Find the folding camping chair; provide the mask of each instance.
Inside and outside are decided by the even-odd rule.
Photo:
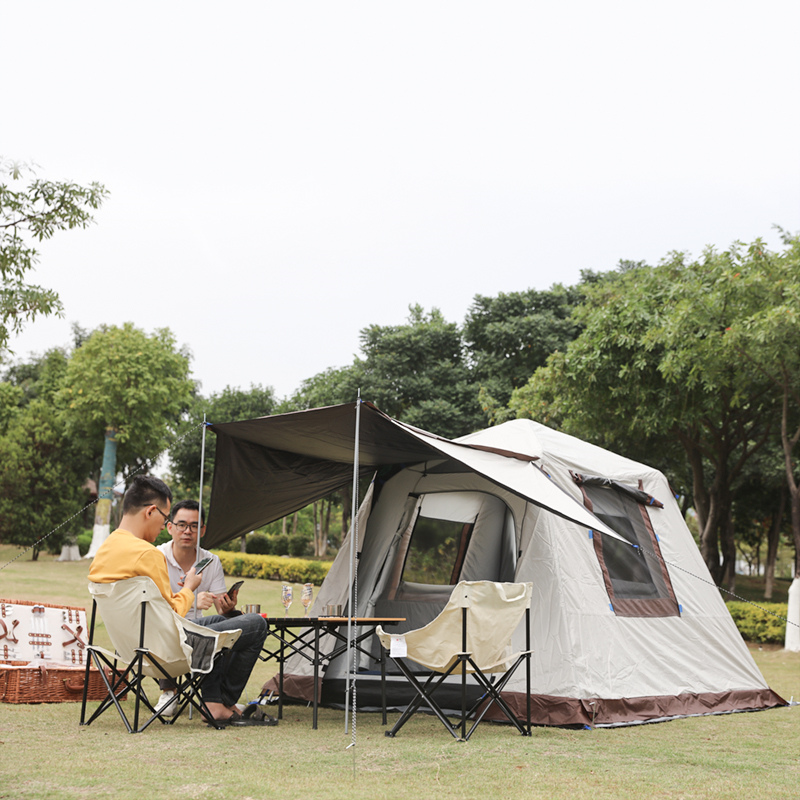
[[[87,661],[87,674],[84,686],[88,686],[88,671],[91,664],[97,667],[106,686],[107,695],[87,721],[86,716],[87,693],[84,687],[80,724],[89,725],[110,707],[115,707],[129,733],[142,732],[156,719],[171,724],[189,706],[196,708],[207,721],[213,719],[199,693],[206,675],[211,672],[215,659],[236,642],[242,631],[217,632],[184,619],[175,612],[149,577],[139,576],[112,583],[89,583],[89,591],[93,598]],[[148,698],[143,684],[146,678],[178,678],[177,696],[178,710],[174,717],[165,720],[164,710],[158,712]],[[115,650],[113,653],[93,643],[96,614],[98,609]],[[129,691],[136,699],[132,726],[119,701]],[[139,716],[141,703],[152,715],[139,727]]]
[[[492,706],[497,706],[522,735],[530,735],[530,606],[532,583],[499,583],[488,581],[463,581],[456,585],[443,611],[426,626],[403,634],[386,633],[379,626],[376,632],[388,654],[417,693],[387,736],[393,737],[424,702],[457,740],[467,741]],[[501,694],[508,681],[524,661],[526,665],[526,727],[522,726]],[[450,675],[461,676],[461,712],[457,724],[452,724],[434,695]],[[524,614],[526,650],[511,654],[511,639]],[[467,709],[467,674],[479,685],[480,697]],[[423,684],[407,661],[413,661],[431,671]],[[407,660],[397,654],[404,642],[391,643],[393,638],[404,640]],[[467,732],[467,720],[471,718],[475,721]],[[504,673],[495,681],[494,674]]]

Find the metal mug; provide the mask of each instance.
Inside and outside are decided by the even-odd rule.
[[[253,613],[260,614],[261,610],[260,604],[246,604],[242,607],[245,614]]]

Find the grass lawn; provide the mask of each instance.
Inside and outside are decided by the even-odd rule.
[[[79,726],[79,703],[27,705],[0,704],[0,798],[138,798],[145,796],[242,800],[271,797],[381,800],[385,798],[561,798],[595,800],[626,798],[731,798],[738,797],[797,798],[800,794],[800,708],[787,708],[758,713],[696,718],[621,729],[585,731],[536,728],[530,738],[521,737],[505,726],[483,725],[467,744],[454,742],[435,719],[417,716],[395,740],[385,739],[379,714],[358,714],[355,747],[347,749],[353,735],[344,733],[344,713],[322,708],[319,730],[311,730],[311,709],[290,706],[278,728],[212,730],[196,719],[181,718],[174,726],[154,725],[142,735],[129,735],[111,711],[88,728]],[[44,553],[36,563],[20,559],[0,571],[0,597],[85,606],[87,562],[58,564]],[[800,699],[800,656],[775,648],[753,648],[753,656],[772,688],[786,698]],[[241,602],[258,602],[269,614],[282,615],[280,584],[247,579],[240,595]],[[245,693],[252,698],[275,669],[260,663]],[[0,546],[0,568],[19,551]]]

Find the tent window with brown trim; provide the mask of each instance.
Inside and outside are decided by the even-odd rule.
[[[458,582],[465,555],[474,527],[474,522],[461,523],[448,520],[427,518],[419,515],[413,529],[402,575],[403,580],[419,583],[441,585],[454,585]]]
[[[618,616],[639,617],[679,616],[679,608],[649,515],[647,506],[659,508],[663,505],[639,489],[589,476],[573,475],[573,479],[581,488],[586,506],[601,520],[626,540],[627,544],[607,536],[595,535],[593,542],[613,610]]]
[[[513,580],[516,561],[516,536],[511,512],[501,499],[484,492],[461,491],[428,493],[408,496],[403,525],[391,561],[392,565],[383,594],[388,601],[400,600],[410,602],[421,599],[428,603],[435,596],[446,602],[455,584],[462,580],[485,580],[506,581]],[[389,616],[399,614],[388,614],[384,607],[382,613]]]

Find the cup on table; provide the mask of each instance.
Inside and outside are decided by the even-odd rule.
[[[260,604],[246,604],[242,607],[245,614],[253,613],[260,614],[261,610]]]

